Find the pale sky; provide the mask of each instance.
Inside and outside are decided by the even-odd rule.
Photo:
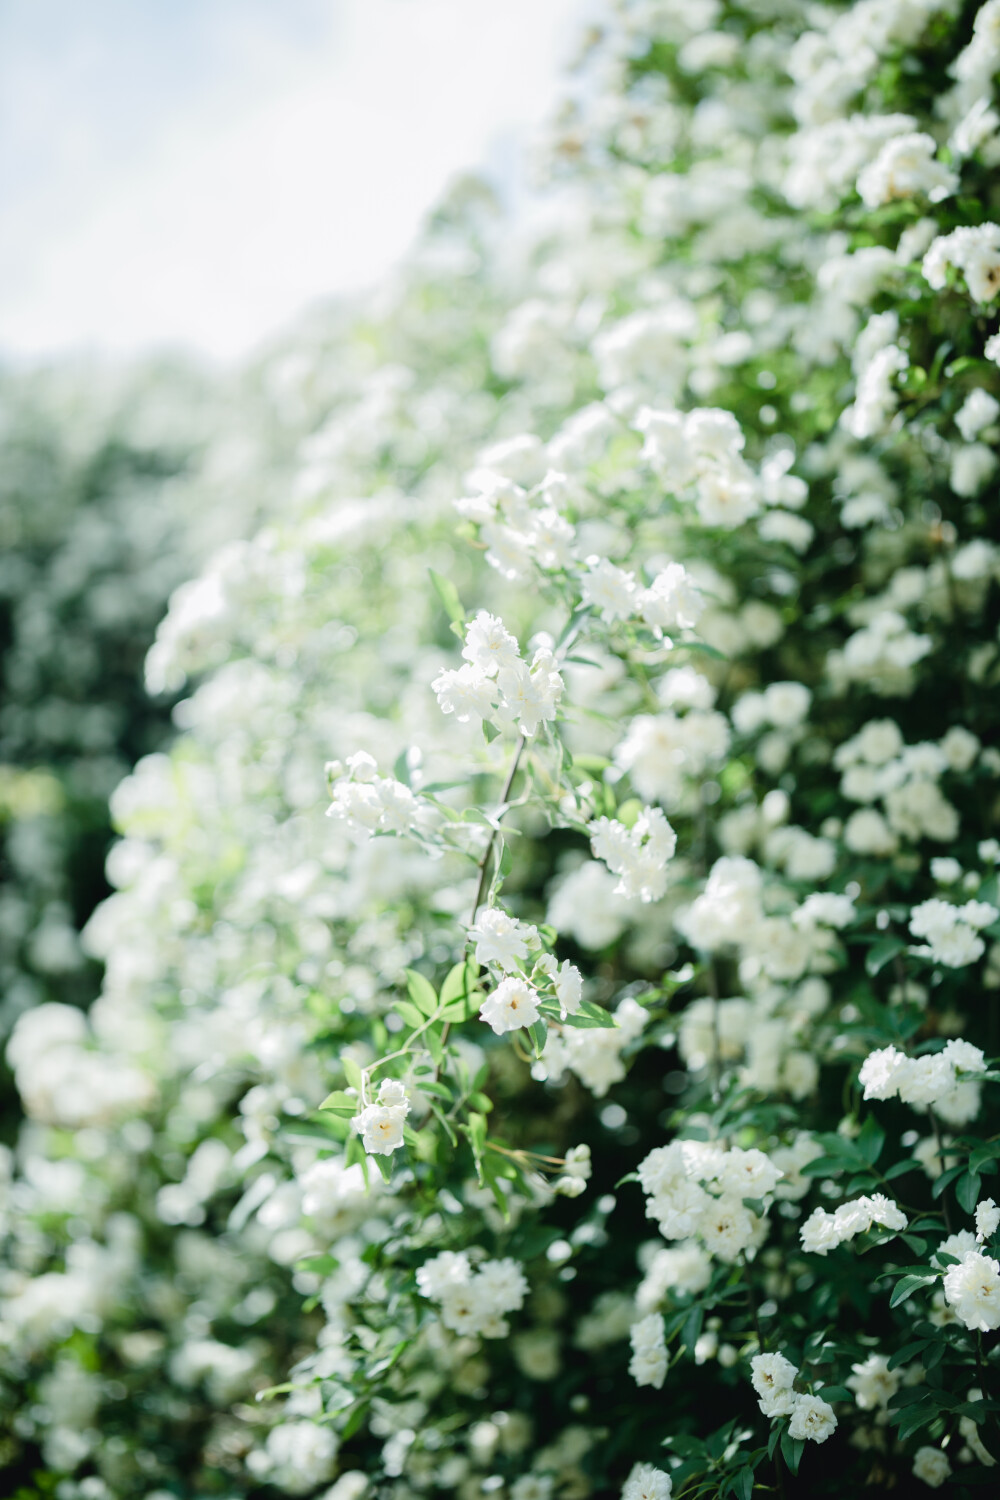
[[[166,343],[226,359],[243,355],[316,298],[372,284],[403,253],[449,179],[459,171],[507,156],[551,110],[558,97],[560,72],[590,6],[584,0],[63,0],[0,0],[0,358],[45,356],[83,348],[129,355]]]

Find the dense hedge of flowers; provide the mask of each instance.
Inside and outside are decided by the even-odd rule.
[[[113,796],[112,894],[83,934],[106,979],[91,1014],[50,1003],[23,1015],[7,1049],[28,1118],[11,1165],[0,1357],[14,1418],[5,1454],[26,1490],[69,1500],[223,1496],[664,1498],[988,1486],[1000,1451],[999,1109],[1000,540],[992,511],[1000,434],[998,0],[875,0],[805,9],[786,0],[618,0],[583,47],[575,91],[539,155],[553,187],[527,232],[496,225],[472,184],[447,203],[404,276],[344,329],[275,356],[271,388],[296,389],[295,417],[271,431],[269,524],[177,592],[146,665],[152,691],[188,690],[172,750],[144,758]]]

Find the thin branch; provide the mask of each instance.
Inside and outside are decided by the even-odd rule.
[[[498,830],[494,828],[479,863],[479,877],[469,925],[473,925],[487,889],[489,865],[498,835]],[[521,755],[526,745],[526,738],[522,733],[518,738],[510,768],[500,796],[500,817],[506,807],[519,765]]]

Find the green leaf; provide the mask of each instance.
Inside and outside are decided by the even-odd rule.
[[[427,979],[416,970],[406,969],[407,991],[410,999],[424,1018],[428,1018],[435,1014],[438,1008],[438,1000],[437,993]]]
[[[903,1175],[919,1168],[921,1164],[914,1159],[910,1159],[892,1164],[885,1172],[884,1176],[887,1181],[895,1180]]]
[[[890,1299],[890,1308],[893,1308],[908,1300],[911,1295],[916,1291],[934,1283],[939,1279],[936,1274],[926,1273],[905,1275],[897,1282]]]
[[[527,1029],[534,1048],[536,1057],[540,1057],[546,1044],[548,1032],[546,1023],[544,1019],[540,1019]]]
[[[781,1436],[781,1452],[789,1471],[793,1475],[797,1474],[802,1455],[805,1447],[805,1440],[792,1440],[786,1430]]]
[[[754,1487],[754,1471],[752,1467],[743,1467],[733,1478],[730,1482],[730,1491],[737,1500],[751,1500]]]
[[[907,1344],[893,1353],[888,1360],[888,1369],[892,1371],[920,1355],[935,1340],[931,1339],[920,1339]]]
[[[894,958],[905,950],[906,945],[899,939],[894,937],[888,937],[875,942],[868,951],[865,962],[865,968],[868,975],[874,978]]]
[[[341,1431],[341,1440],[345,1442],[356,1434],[366,1417],[371,1403],[369,1399],[364,1399],[357,1402],[347,1419]]]
[[[865,1160],[872,1166],[877,1161],[885,1142],[885,1131],[879,1124],[874,1115],[869,1115],[856,1139],[855,1143]]]
[[[340,1117],[351,1118],[358,1114],[360,1107],[360,1098],[341,1091],[334,1091],[323,1100],[318,1107],[321,1111],[328,1111]]]
[[[479,975],[479,967],[472,959],[468,958],[453,966],[443,982],[440,994],[441,1005],[446,1005],[458,1000],[466,999],[471,992]]]
[[[692,1351],[702,1331],[704,1316],[704,1309],[700,1304],[696,1304],[691,1309],[685,1320],[681,1335],[681,1345]]]
[[[428,569],[432,584],[451,622],[460,625],[465,624],[466,614],[454,583],[433,569]]]
[[[444,1049],[443,1034],[443,1022],[427,1028],[423,1034],[423,1041],[435,1064],[440,1066],[443,1061]]]
[[[589,1000],[581,1000],[580,1006],[577,1012],[566,1017],[564,1024],[572,1027],[583,1028],[592,1028],[615,1029],[618,1024],[611,1012]]]
[[[388,1183],[391,1179],[393,1167],[394,1153],[388,1155],[384,1153],[371,1153],[370,1158],[378,1169],[382,1177],[384,1182]]]
[[[404,1000],[398,1000],[394,1002],[393,1008],[406,1025],[414,1029],[422,1026],[426,1018],[417,1007]]]
[[[955,1190],[957,1199],[961,1207],[968,1213],[973,1213],[979,1200],[981,1185],[981,1179],[978,1173],[972,1171],[968,1171],[957,1181]]]
[[[421,1078],[415,1078],[415,1087],[422,1093],[449,1102],[454,1098],[453,1091],[445,1084],[431,1079],[425,1080]]]
[[[962,1174],[964,1168],[960,1165],[949,1168],[942,1172],[935,1180],[932,1186],[932,1198],[936,1199],[941,1196],[949,1184]]]
[[[469,1139],[480,1183],[484,1184],[486,1180],[483,1161],[487,1137],[487,1122],[485,1116],[480,1113],[474,1112],[469,1114],[466,1124],[461,1127]]]
[[[362,1072],[360,1067],[354,1059],[347,1055],[343,1055],[339,1061],[349,1086],[361,1092],[362,1086]]]

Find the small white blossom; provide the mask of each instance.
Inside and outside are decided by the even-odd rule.
[[[506,972],[512,971],[527,958],[529,946],[537,941],[537,931],[534,926],[522,923],[498,907],[489,907],[480,912],[475,923],[469,930],[469,936],[473,941],[476,961],[480,964],[495,963]]]
[[[925,1445],[920,1447],[915,1454],[912,1471],[914,1476],[929,1487],[936,1489],[942,1486],[951,1475],[952,1471],[948,1457],[942,1450]]]
[[[968,1328],[987,1332],[1000,1327],[1000,1262],[973,1249],[964,1254],[958,1264],[950,1265],[944,1274],[944,1292],[947,1303],[954,1308],[959,1320]]]
[[[506,1032],[533,1025],[539,1018],[537,991],[522,978],[512,976],[503,980],[481,1005],[480,1016],[498,1035]]]
[[[672,1493],[672,1481],[669,1475],[649,1463],[637,1463],[632,1469],[622,1490],[621,1500],[670,1500]]]
[[[659,807],[645,807],[637,818],[631,829],[616,820],[603,817],[589,825],[593,853],[606,864],[612,872],[620,877],[615,890],[616,894],[646,902],[657,900],[665,893],[667,882],[667,865],[676,850],[676,834]]]
[[[994,1235],[1000,1223],[1000,1209],[992,1198],[981,1201],[977,1206],[975,1211],[976,1237],[978,1242],[983,1243]]]
[[[797,1440],[809,1440],[819,1443],[824,1442],[837,1427],[837,1419],[832,1407],[820,1397],[806,1394],[800,1394],[795,1397],[788,1431],[790,1437]]]

